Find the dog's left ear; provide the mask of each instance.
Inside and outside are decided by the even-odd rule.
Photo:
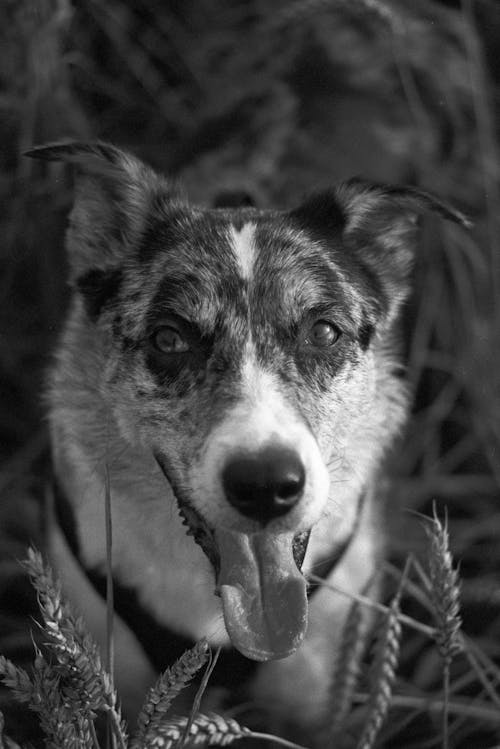
[[[313,238],[329,245],[334,250],[342,246],[345,252],[354,255],[358,263],[376,276],[390,304],[389,318],[408,291],[408,278],[413,264],[418,230],[418,216],[431,212],[468,229],[473,225],[465,215],[430,193],[411,187],[379,184],[355,178],[335,188],[314,195],[288,215]]]

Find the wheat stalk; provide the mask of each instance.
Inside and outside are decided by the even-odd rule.
[[[105,495],[104,501],[105,511],[106,563],[106,635],[105,662],[111,690],[114,691],[114,590],[112,560],[112,524],[111,491],[109,469],[108,463],[106,461],[104,481]],[[112,749],[116,749],[116,738],[123,744],[123,730],[113,731],[113,724],[116,728],[117,721],[113,721],[113,714],[108,710],[107,719],[108,742],[110,739]],[[120,726],[119,720],[117,725]]]
[[[209,661],[194,699],[184,733],[180,745],[179,749],[183,749],[188,738],[191,724],[194,720],[200,708],[202,698],[205,692],[210,678],[218,660],[221,650],[221,646],[219,646],[213,655],[211,651],[209,653]]]

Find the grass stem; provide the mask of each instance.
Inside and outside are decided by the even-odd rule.
[[[308,748],[277,736],[265,733],[251,731],[248,735],[249,738],[257,739],[265,741],[274,743],[281,746],[285,747],[288,749],[306,749]]]
[[[121,725],[119,719],[115,710],[111,708],[108,708],[107,713],[109,716],[110,720],[113,730],[113,735],[116,739],[118,743],[120,749],[127,749],[127,747],[124,739]]]
[[[112,525],[111,502],[111,495],[109,469],[107,463],[105,466],[105,519],[106,541],[106,668],[109,674],[111,681],[111,688],[114,688],[114,648],[113,631],[114,609],[114,596],[112,562]]]
[[[442,723],[442,741],[443,749],[449,749],[449,707],[450,685],[450,657],[445,657],[443,661],[443,700]]]
[[[448,711],[449,715],[453,715],[466,716],[479,722],[500,725],[500,713],[496,706],[492,707],[484,705],[475,705],[465,701],[454,700],[450,700],[448,704]],[[439,698],[433,698],[408,695],[393,695],[391,703],[391,708],[396,708],[416,710],[420,712],[428,712],[442,714],[443,710],[443,699]],[[367,694],[356,693],[353,701],[357,704],[365,704],[369,698]]]
[[[112,563],[112,526],[111,503],[111,495],[109,467],[106,461],[104,477],[105,495],[105,521],[106,543],[106,651],[105,655],[106,659],[106,669],[109,675],[111,689],[114,690],[114,650],[113,631],[114,609],[114,597]],[[116,745],[115,733],[113,732],[111,724],[111,713],[108,713],[108,743],[115,749]]]
[[[219,646],[214,654],[210,653],[210,659],[194,699],[190,714],[180,744],[180,749],[183,749],[189,737],[191,727],[196,715],[199,711],[202,697],[206,689],[209,680],[218,660],[222,648]]]
[[[348,591],[311,573],[308,573],[308,579],[333,591],[385,614],[389,613],[389,607],[378,602],[374,601],[366,596]],[[436,629],[420,622],[404,614],[398,614],[398,620],[403,624],[434,639],[436,633]]]

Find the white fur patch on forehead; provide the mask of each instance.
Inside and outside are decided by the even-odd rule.
[[[252,278],[255,256],[255,223],[249,222],[244,224],[240,230],[237,230],[235,226],[230,226],[230,240],[232,248],[237,260],[239,272],[243,279],[248,280]]]

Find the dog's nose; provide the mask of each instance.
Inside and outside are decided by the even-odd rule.
[[[265,524],[271,520],[288,512],[301,498],[305,483],[305,469],[299,455],[293,449],[272,445],[254,453],[237,453],[226,464],[222,473],[222,482],[227,499],[231,505],[244,515]]]

